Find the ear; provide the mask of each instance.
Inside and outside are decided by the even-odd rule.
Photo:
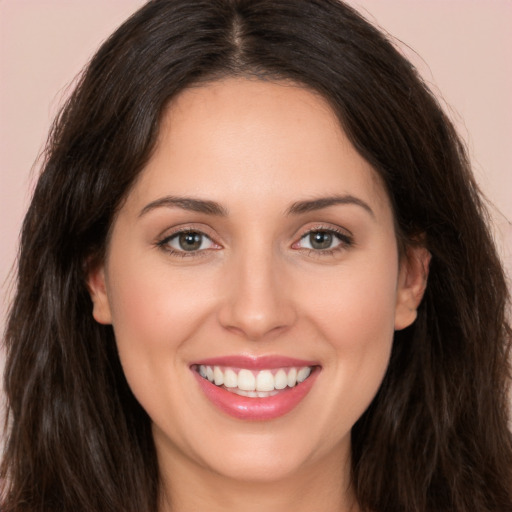
[[[87,282],[88,289],[93,303],[93,316],[96,321],[101,324],[111,324],[112,322],[111,311],[107,293],[104,265],[102,264],[94,267],[93,269],[89,270]]]
[[[395,312],[395,330],[401,330],[411,325],[417,319],[417,309],[423,297],[426,288],[431,257],[430,253],[425,247],[419,246],[414,246],[406,248],[406,252],[401,259],[398,282],[396,307]]]

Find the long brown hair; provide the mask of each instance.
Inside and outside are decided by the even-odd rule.
[[[486,216],[463,145],[439,105],[412,67],[383,35],[347,5],[337,0],[152,0],[130,18],[101,46],[53,127],[47,146],[45,164],[23,226],[19,258],[17,289],[6,332],[7,361],[4,384],[7,397],[8,429],[2,469],[2,512],[156,512],[159,486],[157,465],[149,418],[129,390],[118,358],[112,327],[95,324],[85,278],[88,266],[102,259],[114,215],[153,151],[163,109],[178,92],[198,82],[236,75],[292,80],[322,94],[328,100],[357,151],[382,175],[393,205],[400,245],[424,244],[432,254],[429,283],[414,326],[396,333],[389,368],[378,394],[352,430],[352,467],[354,487],[361,509],[382,512],[506,512],[512,510],[512,441],[507,425],[511,331],[505,319],[508,297],[504,275],[486,223]]]

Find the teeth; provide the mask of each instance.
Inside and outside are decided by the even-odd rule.
[[[260,371],[257,375],[256,380],[256,389],[263,392],[266,391],[270,391],[274,390],[275,385],[274,384],[274,378],[272,374],[269,370]]]
[[[248,369],[242,369],[238,370],[229,368],[223,368],[219,366],[212,366],[200,365],[198,369],[199,374],[204,378],[217,385],[243,396],[256,397],[264,397],[276,395],[278,390],[282,390],[288,387],[293,387],[307,379],[310,375],[312,371],[312,367],[293,368],[283,368],[275,370],[270,370],[252,371]]]
[[[229,388],[237,388],[238,384],[238,379],[237,375],[233,370],[229,369],[228,368],[224,374],[224,385]]]
[[[297,372],[296,368],[292,368],[288,373],[287,379],[287,383],[289,387],[292,387],[296,385]]]
[[[280,390],[286,388],[288,384],[288,378],[286,372],[282,369],[280,369],[276,374],[274,378],[274,388]]]
[[[241,369],[238,374],[238,388],[245,391],[254,391],[256,388],[256,380],[254,376],[251,371],[246,369]]]
[[[237,388],[233,389],[231,387],[230,391],[241,396],[250,397],[257,397],[264,398],[278,394],[278,391],[263,392],[259,391],[253,391],[255,392],[248,391],[244,391]]]
[[[297,374],[297,382],[300,383],[304,381],[310,374],[311,373],[311,369],[309,367],[305,367],[300,369]]]
[[[219,367],[214,367],[213,373],[215,386],[216,385],[219,386],[223,384],[224,382],[224,375],[222,371],[221,371]]]

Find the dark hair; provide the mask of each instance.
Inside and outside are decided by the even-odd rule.
[[[508,296],[504,275],[486,224],[486,216],[464,149],[452,125],[411,65],[382,34],[351,8],[337,0],[152,0],[132,16],[100,47],[52,129],[43,170],[23,226],[18,271],[18,285],[6,332],[7,360],[5,379],[9,429],[0,477],[3,483],[2,511],[155,512],[159,493],[158,471],[149,418],[130,392],[119,363],[112,327],[96,324],[85,279],[89,267],[102,259],[114,216],[154,149],[162,110],[177,93],[194,84],[237,75],[270,80],[289,79],[319,93],[328,100],[353,145],[383,178],[393,205],[401,245],[424,244],[432,255],[429,283],[414,326],[396,333],[389,368],[377,396],[352,430],[352,473],[357,498],[363,510],[401,512],[512,511],[512,441],[507,425],[511,330],[505,318]]]

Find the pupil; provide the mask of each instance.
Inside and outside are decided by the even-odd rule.
[[[330,247],[332,243],[332,234],[325,232],[315,232],[310,235],[310,240],[311,246],[315,249],[326,249]]]
[[[200,249],[201,243],[201,235],[197,233],[182,233],[179,237],[179,244],[182,249],[186,251],[191,251]]]

